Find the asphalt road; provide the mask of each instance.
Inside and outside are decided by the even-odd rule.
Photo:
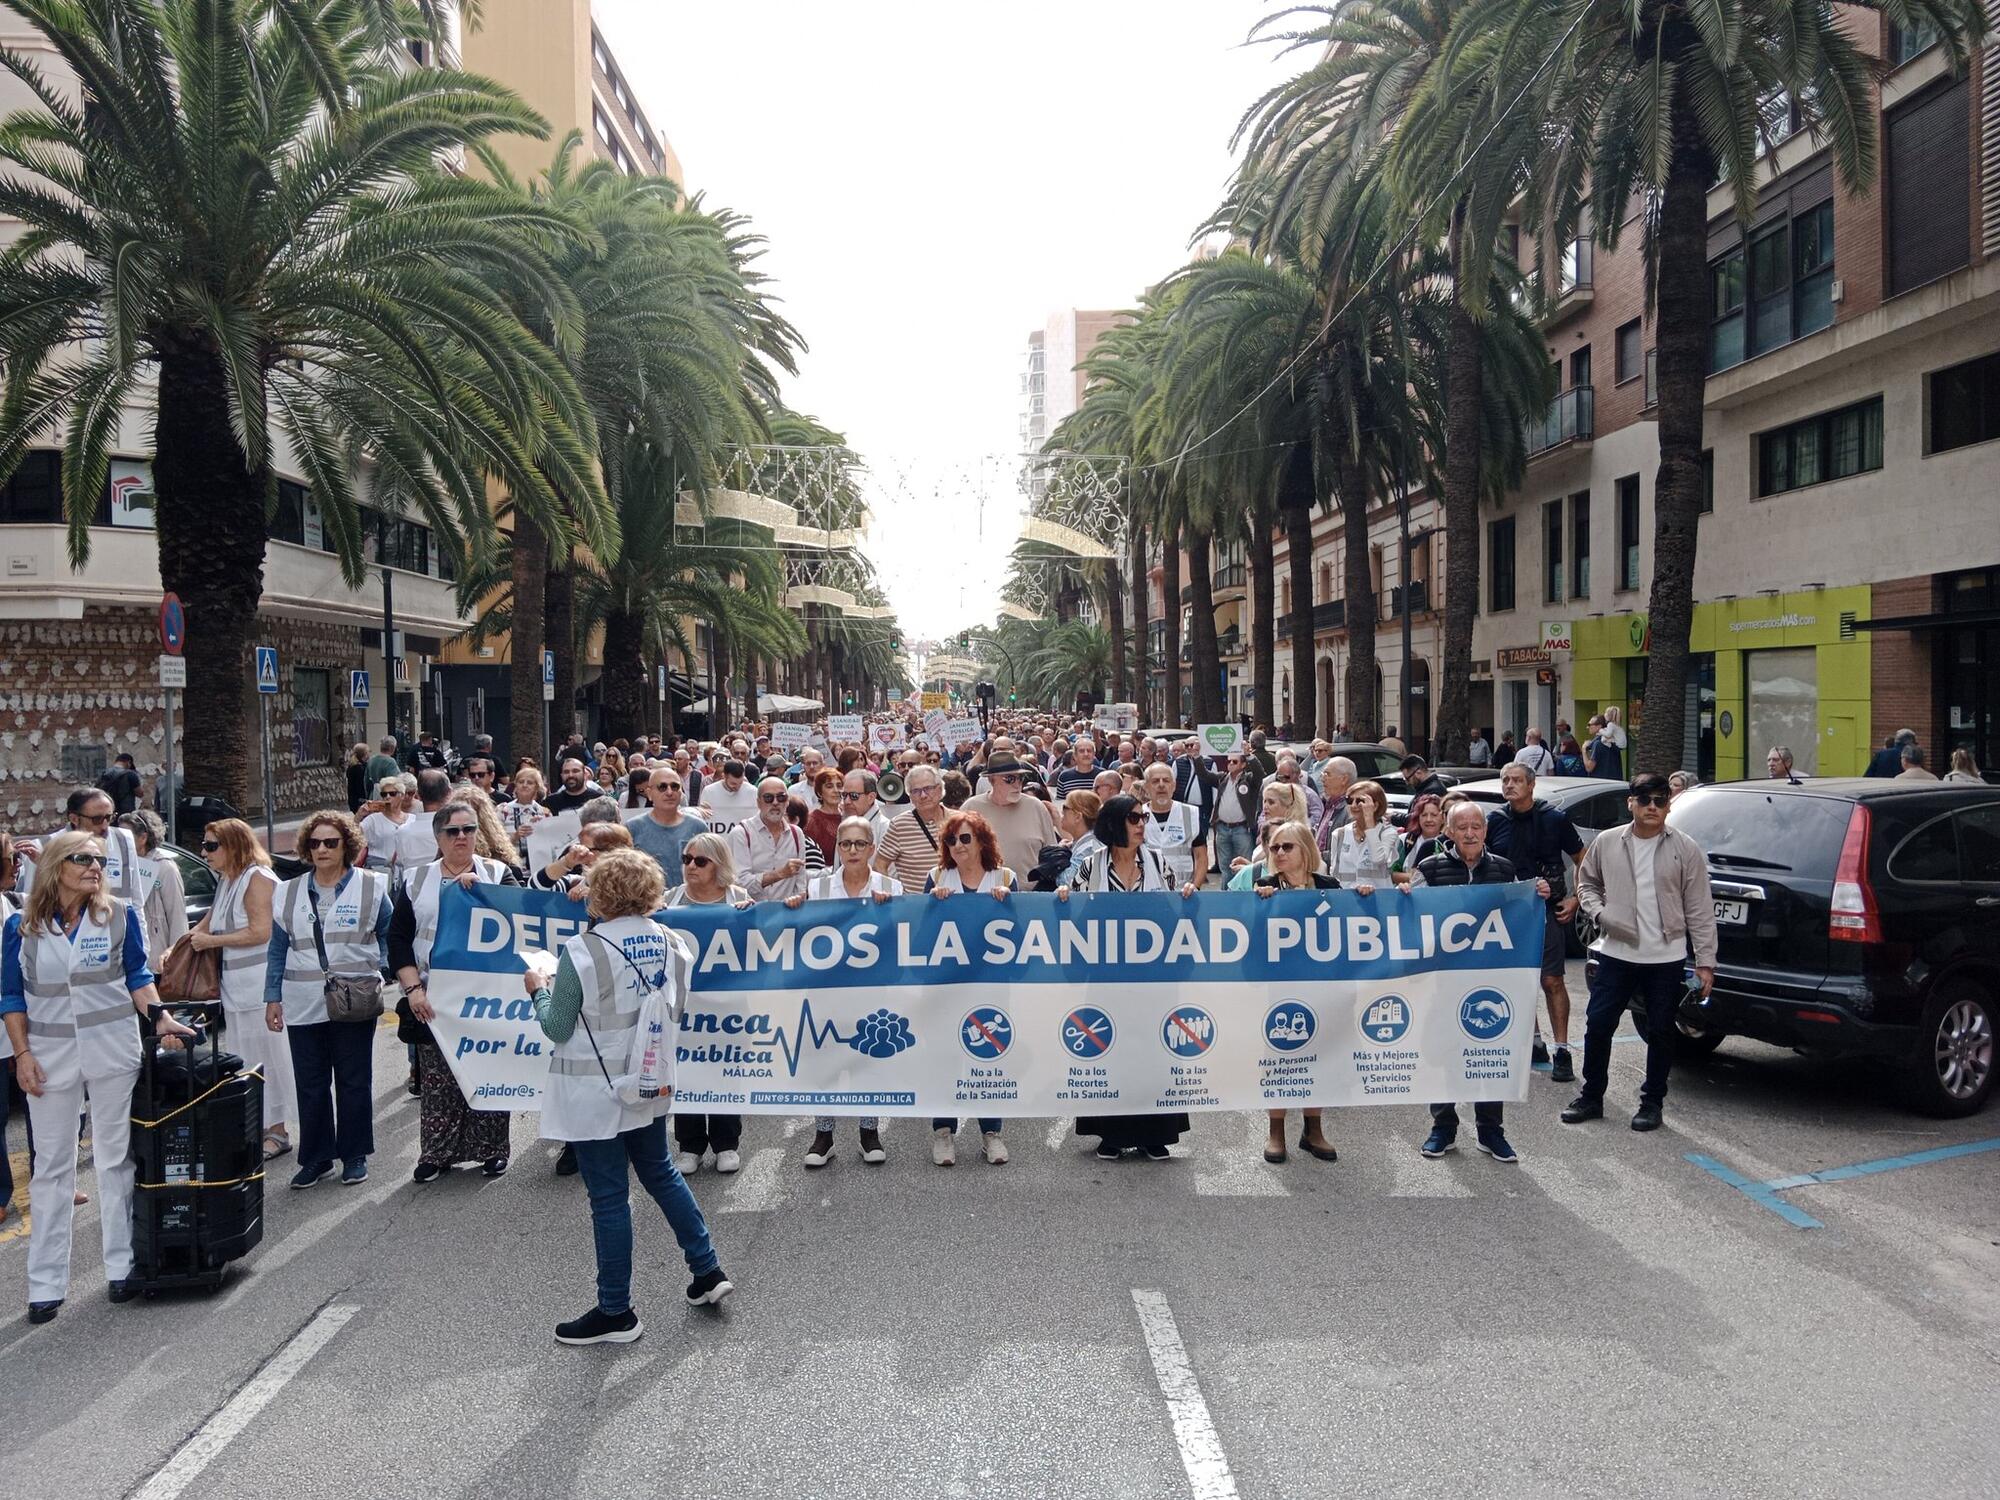
[[[367,1185],[269,1192],[266,1240],[220,1295],[110,1306],[96,1259],[96,1207],[80,1211],[73,1296],[53,1325],[0,1321],[0,1457],[8,1491],[45,1500],[127,1496],[466,1497],[646,1494],[664,1497],[1292,1497],[1326,1495],[1992,1495],[2000,1465],[2000,1151],[1970,1151],[1838,1180],[1745,1192],[1688,1155],[1753,1184],[2000,1138],[2000,1114],[1945,1124],[1900,1113],[1869,1074],[1732,1041],[1708,1064],[1677,1074],[1664,1132],[1626,1130],[1641,1049],[1616,1048],[1612,1120],[1576,1129],[1555,1119],[1571,1090],[1540,1077],[1508,1122],[1523,1163],[1505,1168],[1470,1150],[1434,1163],[1416,1152],[1428,1120],[1409,1107],[1335,1112],[1339,1163],[1261,1163],[1261,1119],[1207,1114],[1168,1164],[1098,1164],[1060,1121],[1011,1122],[1012,1164],[978,1163],[969,1130],[955,1170],[933,1168],[922,1122],[894,1121],[887,1167],[863,1168],[845,1126],[834,1166],[807,1174],[795,1123],[752,1119],[740,1177],[694,1179],[738,1294],[718,1312],[691,1312],[671,1235],[642,1202],[635,1295],[647,1336],[629,1348],[563,1349],[549,1335],[593,1298],[588,1216],[579,1182],[551,1175],[552,1150],[517,1126],[515,1170],[496,1183],[462,1171],[426,1188],[413,1185],[416,1112],[388,1032],[378,1056],[378,1153]],[[24,1297],[25,1240],[0,1238],[0,1284]]]

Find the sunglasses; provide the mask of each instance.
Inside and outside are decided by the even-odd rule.
[[[684,866],[692,866],[696,868],[708,868],[712,862],[709,857],[691,853],[684,853],[681,861]]]
[[[866,793],[847,791],[842,791],[839,797],[839,801],[859,801]]]
[[[200,845],[201,852],[210,853],[219,851],[222,847],[221,842],[214,840],[203,840]]]
[[[1666,793],[1650,793],[1648,794],[1635,794],[1632,799],[1636,805],[1651,807],[1668,807],[1671,802],[1671,795]]]
[[[1272,852],[1296,852],[1300,846],[1294,842],[1275,843],[1270,846]]]
[[[864,851],[873,847],[872,841],[856,839],[837,840],[837,848],[843,850]]]
[[[1019,785],[1022,779],[1018,773],[998,773],[991,778],[996,784]]]
[[[962,833],[948,838],[947,843],[955,846],[962,845],[973,845],[976,841],[975,836],[969,833]]]
[[[343,841],[340,837],[330,837],[324,838],[314,837],[307,840],[309,847],[315,849],[336,849],[342,847]]]
[[[1126,822],[1131,825],[1143,824],[1147,819],[1147,815],[1144,811],[1139,811],[1128,814]]]
[[[460,825],[449,826],[442,830],[443,836],[454,838],[471,838],[474,834],[476,829],[472,826]]]
[[[84,852],[76,852],[65,857],[67,863],[81,867],[93,866],[101,868],[108,866],[107,855]]]
[[[113,814],[107,813],[99,815],[83,814],[78,815],[82,821],[101,828],[109,825]]]
[[[760,794],[759,799],[760,803],[769,804],[780,804],[787,800],[787,794],[779,793],[775,794]]]

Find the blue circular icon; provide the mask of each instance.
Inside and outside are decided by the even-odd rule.
[[[1163,1044],[1172,1055],[1186,1058],[1199,1057],[1207,1052],[1215,1040],[1215,1024],[1209,1013],[1199,1006],[1186,1005],[1170,1010],[1162,1021],[1161,1036]]]
[[[964,1018],[959,1029],[959,1042],[970,1057],[985,1061],[997,1059],[1007,1051],[1012,1039],[1012,1022],[1005,1012],[995,1007],[983,1006],[972,1009]]]
[[[1102,1056],[1110,1050],[1116,1037],[1112,1019],[1103,1010],[1090,1006],[1080,1006],[1066,1013],[1061,1025],[1061,1036],[1064,1047],[1073,1056],[1084,1059]]]
[[[1296,1052],[1310,1043],[1316,1033],[1317,1021],[1315,1013],[1300,1001],[1282,1001],[1270,1009],[1265,1019],[1265,1039],[1270,1047],[1282,1053]]]
[[[1378,1044],[1391,1044],[1401,1040],[1408,1031],[1411,1021],[1410,1005],[1405,998],[1395,993],[1375,997],[1362,1011],[1359,1022],[1361,1033],[1366,1040]]]
[[[1511,1025],[1514,1013],[1509,997],[1497,989],[1483,988],[1470,992],[1460,1004],[1459,1024],[1467,1035],[1477,1041],[1492,1041],[1505,1033]]]

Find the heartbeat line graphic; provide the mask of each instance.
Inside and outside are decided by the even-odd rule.
[[[796,1078],[799,1060],[808,1046],[817,1051],[829,1042],[849,1047],[866,1057],[886,1060],[917,1044],[908,1019],[882,1007],[859,1018],[852,1033],[842,1036],[833,1020],[819,1021],[813,1014],[810,997],[801,1000],[797,1022],[789,1036],[783,1025],[774,1028],[775,1043],[786,1059],[789,1075]]]
[[[782,1024],[775,1029],[776,1044],[785,1056],[790,1076],[796,1077],[798,1061],[808,1043],[816,1051],[829,1040],[844,1045],[851,1045],[853,1038],[840,1036],[836,1023],[831,1021],[819,1022],[814,1018],[809,997],[802,999],[797,1023],[794,1033],[801,1040],[795,1044],[788,1036]]]

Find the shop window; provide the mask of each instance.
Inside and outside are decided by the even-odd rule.
[[[1563,600],[1564,570],[1564,526],[1563,503],[1560,499],[1544,503],[1542,509],[1544,544],[1544,578],[1543,597],[1545,603],[1559,603]]]
[[[2000,352],[1930,373],[1926,453],[1940,453],[2000,438]]]
[[[1731,249],[1711,265],[1712,312],[1710,370],[1714,373],[1829,326],[1833,320],[1834,241],[1832,207],[1830,199],[1759,230],[1746,244]]]
[[[60,454],[53,450],[27,450],[11,477],[0,488],[0,522],[22,524],[58,524],[62,523],[61,472]]]
[[[1642,328],[1640,320],[1634,319],[1620,327],[1616,333],[1615,356],[1615,376],[1618,385],[1639,377],[1643,372]]]
[[[1571,496],[1571,598],[1580,600],[1589,598],[1590,592],[1590,561],[1591,557],[1590,534],[1590,496],[1587,491]]]
[[[1516,607],[1516,519],[1510,516],[1490,522],[1488,531],[1489,607],[1490,612],[1510,611]]]
[[[1860,403],[1799,421],[1758,436],[1758,496],[1765,497],[1882,468],[1882,400],[1879,396]]]
[[[292,670],[294,759],[298,767],[335,764],[332,716],[331,674],[327,669],[299,667]]]
[[[1794,771],[1803,777],[1817,774],[1818,713],[1816,649],[1807,647],[1745,653],[1746,713],[1749,759],[1758,768],[1772,746],[1784,746],[1792,750]]]
[[[1635,474],[1622,477],[1616,481],[1618,552],[1618,589],[1635,591],[1639,586],[1641,539],[1640,477]]]

